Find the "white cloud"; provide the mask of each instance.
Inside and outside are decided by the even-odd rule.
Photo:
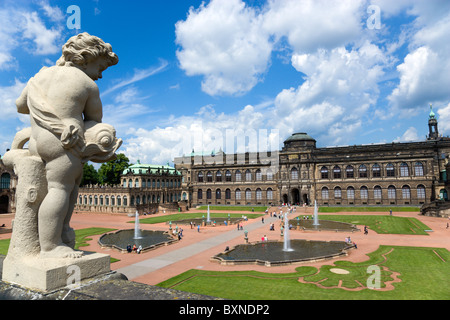
[[[409,127],[404,133],[401,137],[397,137],[394,141],[395,142],[409,142],[423,140],[419,138],[417,129],[414,127]]]
[[[54,54],[59,52],[62,48],[57,44],[61,37],[61,28],[57,28],[47,29],[47,28],[36,12],[25,12],[21,14],[25,18],[25,22],[23,26],[23,38],[31,40],[35,43],[35,48],[31,49],[30,51],[36,54],[41,55]]]
[[[0,110],[2,110],[2,120],[11,119],[17,118],[18,114],[15,102],[22,92],[26,85],[26,84],[17,79],[16,78],[14,84],[10,86],[0,87]]]
[[[200,75],[204,77],[202,83],[202,90],[211,95],[230,95],[246,93],[254,87],[263,76],[269,64],[272,47],[268,34],[262,32],[262,20],[255,10],[246,6],[241,0],[213,0],[207,5],[202,4],[198,10],[191,8],[187,20],[176,22],[176,42],[181,48],[176,52],[181,66],[188,76]]]
[[[439,120],[439,131],[441,134],[450,135],[450,104],[449,102],[446,106],[437,110],[439,117],[438,122]]]

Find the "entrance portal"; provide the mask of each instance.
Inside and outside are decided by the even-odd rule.
[[[291,190],[291,196],[292,204],[299,204],[300,202],[300,194],[299,190],[295,188]]]
[[[307,194],[303,194],[302,199],[303,197],[303,203],[306,203],[304,204],[309,205],[309,201],[308,196]]]
[[[0,197],[0,214],[4,213],[8,213],[9,201],[9,197],[6,195],[4,195]]]

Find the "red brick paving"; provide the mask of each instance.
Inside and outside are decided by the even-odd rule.
[[[235,225],[227,226],[205,227],[200,229],[200,233],[188,226],[183,226],[183,239],[177,243],[140,254],[130,253],[121,253],[113,249],[100,247],[97,242],[100,236],[93,236],[89,246],[83,249],[108,254],[121,261],[111,264],[111,269],[116,270],[135,263],[153,258],[173,250],[183,248],[188,249],[189,245],[215,236],[220,233],[236,229],[236,238],[230,241],[192,256],[180,262],[172,264],[140,277],[131,280],[142,283],[154,285],[190,269],[197,268],[205,270],[230,271],[245,270],[253,270],[271,273],[281,273],[294,272],[299,265],[269,267],[252,265],[224,266],[210,261],[211,257],[224,250],[226,246],[232,247],[238,244],[244,243],[244,236],[242,231],[237,231]],[[290,235],[291,239],[328,240],[344,240],[348,235],[357,245],[359,249],[350,250],[348,256],[338,260],[346,260],[354,262],[360,262],[368,259],[367,254],[376,250],[379,245],[442,247],[450,251],[450,229],[445,228],[450,219],[422,216],[415,212],[407,212],[397,213],[393,212],[395,216],[414,217],[421,221],[433,231],[426,235],[408,235],[378,234],[370,229],[368,235],[364,235],[363,231],[348,234],[340,232],[326,231],[303,231],[291,230]],[[84,213],[73,214],[71,225],[74,229],[80,229],[92,227],[99,227],[119,229],[130,229],[134,228],[133,222],[134,218],[123,215]],[[269,223],[262,224],[260,218],[244,222],[244,230],[247,223],[261,223],[261,227],[249,234],[249,242],[258,241],[266,234],[270,240],[281,240],[279,227],[276,223],[276,231],[269,231]],[[154,230],[167,230],[168,226],[164,223],[159,224],[140,224],[141,229]],[[12,213],[5,215],[0,215],[0,225],[5,224],[7,228],[11,228]],[[290,219],[297,215],[312,214],[313,208],[299,208],[296,213],[289,215]],[[305,263],[300,265],[320,267],[325,264],[333,264],[333,260],[319,262]],[[360,214],[369,215],[380,215],[390,214],[387,212],[376,212],[366,213],[350,212],[339,214],[352,215]],[[9,239],[12,233],[0,234],[0,239]],[[362,231],[364,226],[358,226]]]

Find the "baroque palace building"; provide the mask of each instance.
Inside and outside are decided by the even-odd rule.
[[[206,205],[277,205],[284,203],[311,205],[315,200],[320,206],[333,205],[350,206],[354,205],[375,206],[410,205],[417,206],[431,202],[437,199],[448,200],[448,190],[446,173],[450,148],[450,138],[439,136],[437,118],[432,109],[428,119],[429,133],[426,140],[417,142],[376,144],[317,148],[315,139],[304,133],[295,133],[285,141],[282,150],[266,155],[248,153],[228,155],[222,152],[210,154],[192,154],[175,159],[175,168],[182,173],[182,193],[189,206]],[[266,162],[267,158],[273,159],[274,154],[278,157],[275,166],[274,161]]]

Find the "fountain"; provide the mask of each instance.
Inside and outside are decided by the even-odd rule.
[[[315,226],[319,226],[320,224],[319,225],[318,212],[317,202],[315,199],[314,210],[314,221],[313,225]]]
[[[134,235],[134,239],[142,239],[142,237],[139,222],[139,216],[138,211],[136,211],[135,216],[135,224]]]
[[[208,204],[207,213],[207,221],[205,221],[209,224],[211,222],[210,217],[210,209]]]
[[[287,217],[287,212],[285,212],[284,219],[284,242],[283,251],[288,252],[290,252],[294,250],[291,248],[289,234],[289,221]]]

